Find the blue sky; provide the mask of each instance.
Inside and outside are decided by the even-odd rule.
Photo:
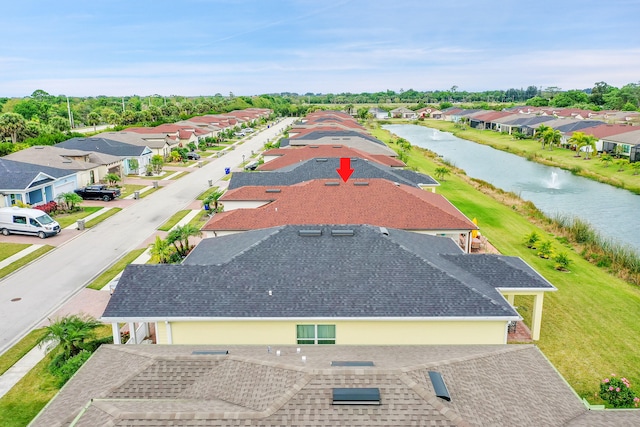
[[[152,0],[22,0],[3,3],[0,30],[0,96],[23,97],[40,88],[54,95],[85,96],[108,95],[212,95],[216,93],[242,95],[287,92],[308,93],[373,92],[389,90],[445,90],[457,85],[459,90],[476,91],[498,89],[557,86],[565,90],[591,87],[600,80],[618,87],[640,81],[640,0],[541,0],[526,2],[519,0],[451,0],[447,1],[379,0],[326,1],[296,0]]]

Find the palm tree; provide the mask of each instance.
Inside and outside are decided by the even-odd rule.
[[[55,319],[49,326],[45,327],[46,333],[38,342],[40,346],[45,345],[48,352],[58,345],[62,351],[63,357],[66,360],[76,355],[86,348],[88,341],[94,338],[96,328],[102,325],[102,323],[90,316],[71,315],[66,317]]]
[[[540,142],[542,143],[542,148],[544,149],[546,142],[546,141],[543,136],[545,132],[551,129],[549,126],[542,124],[541,123],[534,133],[534,138],[535,138]]]
[[[203,200],[203,204],[207,205],[211,205],[213,202],[213,207],[212,211],[215,212],[219,211],[218,210],[219,204],[219,198],[223,195],[225,191],[223,190],[219,190],[214,192],[209,195]]]
[[[23,116],[19,114],[15,113],[5,113],[0,115],[0,134],[7,135],[11,137],[13,143],[15,144],[18,138],[18,134],[22,132],[26,129],[26,122]]]
[[[549,150],[552,150],[554,145],[558,145],[562,139],[562,135],[561,132],[552,128],[548,128],[542,135],[543,141],[543,145],[548,144],[549,146]]]
[[[109,184],[110,185],[114,185],[118,182],[120,181],[120,176],[114,173],[110,173],[106,175],[105,174],[104,178]]]
[[[605,165],[605,167],[608,167],[609,165],[613,160],[612,156],[608,154],[604,153],[601,157],[601,159],[600,159]]]
[[[437,178],[443,180],[443,182],[446,175],[450,174],[450,170],[448,168],[444,167],[439,167],[435,169],[435,174]]]
[[[97,132],[97,127],[96,127],[100,122],[101,118],[99,113],[93,111],[88,114],[87,118],[87,122],[89,125],[94,127],[94,132]]]
[[[184,256],[186,256],[193,246],[190,246],[189,241],[189,237],[201,237],[202,233],[200,229],[190,224],[186,224],[179,228],[185,250]]]
[[[164,264],[168,263],[172,253],[171,247],[169,242],[160,238],[159,236],[156,236],[155,242],[151,245],[150,252],[153,260],[159,263]]]

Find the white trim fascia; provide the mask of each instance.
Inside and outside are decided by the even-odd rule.
[[[558,290],[555,286],[551,285],[554,287],[550,288],[518,288],[500,287],[496,287],[494,288],[499,291],[510,292],[508,291],[515,292],[554,292]]]
[[[479,321],[505,321],[520,320],[521,316],[509,316],[457,317],[194,317],[103,317],[98,320],[107,323],[120,322],[118,323],[139,322],[182,322],[197,321],[201,322],[208,321],[290,321],[313,322],[319,321],[323,322],[348,321],[396,321],[400,322],[407,321],[420,321],[435,322],[458,321],[476,322]]]

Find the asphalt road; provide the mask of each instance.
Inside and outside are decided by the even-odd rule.
[[[216,181],[224,176],[224,168],[235,167],[243,161],[243,154],[248,161],[252,150],[259,151],[268,139],[272,141],[279,132],[295,120],[289,118],[255,135],[222,157],[209,162],[161,190],[146,197],[96,226],[0,281],[0,355],[103,271],[124,255],[135,248],[178,210],[183,209],[208,187],[208,179]],[[41,243],[36,238],[33,243]]]

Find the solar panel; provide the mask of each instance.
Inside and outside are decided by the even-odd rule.
[[[452,401],[448,390],[440,373],[435,371],[429,371],[429,376],[431,381],[433,385],[436,396],[443,399],[447,401]]]

